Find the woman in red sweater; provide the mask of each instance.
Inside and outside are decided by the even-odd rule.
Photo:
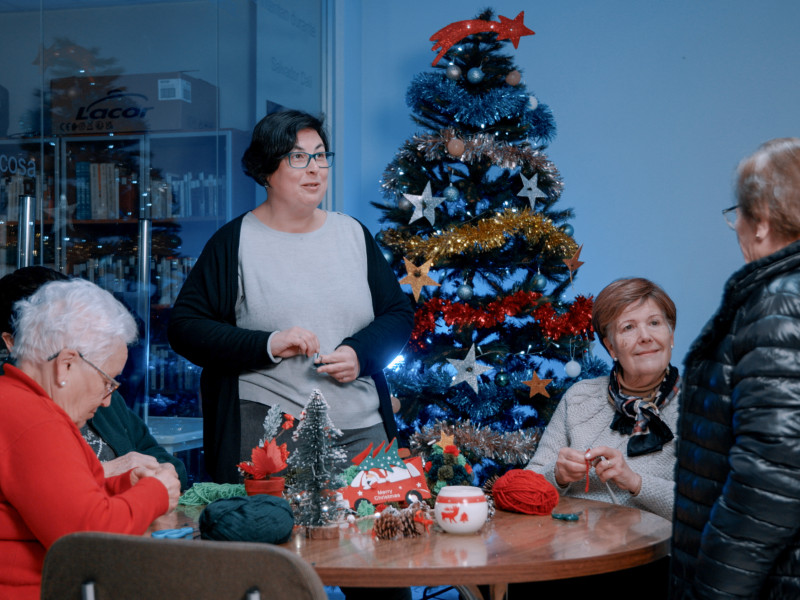
[[[136,468],[106,480],[101,464],[78,431],[101,405],[107,405],[118,384],[114,378],[121,372],[127,358],[127,345],[136,339],[136,325],[130,314],[111,294],[86,281],[78,279],[48,283],[28,299],[16,304],[16,337],[12,355],[17,367],[5,365],[5,374],[0,377],[0,599],[38,599],[44,555],[54,541],[67,533],[86,530],[142,534],[153,520],[176,506],[181,486],[173,467],[167,464],[155,469]]]

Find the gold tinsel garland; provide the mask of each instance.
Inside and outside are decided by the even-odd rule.
[[[475,254],[496,250],[503,247],[512,237],[519,236],[525,239],[529,248],[544,243],[544,253],[556,258],[571,257],[577,249],[576,242],[545,217],[528,209],[520,211],[507,209],[493,217],[484,219],[474,224],[467,224],[433,234],[426,238],[405,234],[393,228],[382,231],[382,243],[398,255],[407,257],[415,263],[421,259],[437,261],[456,255]]]

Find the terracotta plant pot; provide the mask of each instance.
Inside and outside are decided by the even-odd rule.
[[[245,479],[244,482],[245,488],[247,495],[252,495],[265,494],[282,497],[285,486],[285,478],[281,477],[270,477],[272,478],[259,480],[251,479]]]

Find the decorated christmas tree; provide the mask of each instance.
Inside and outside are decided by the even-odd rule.
[[[384,227],[377,237],[401,283],[409,285],[416,307],[415,326],[402,363],[388,373],[393,393],[402,401],[401,430],[407,437],[437,422],[469,424],[476,439],[459,441],[463,451],[482,446],[487,434],[539,430],[545,425],[563,391],[577,378],[606,370],[588,351],[591,340],[591,298],[574,295],[572,284],[580,265],[580,247],[573,237],[572,210],[556,206],[563,189],[561,176],[544,151],[556,133],[552,111],[526,87],[521,71],[503,49],[534,33],[523,24],[524,13],[496,21],[488,8],[475,19],[452,23],[433,34],[434,68],[416,75],[408,88],[407,103],[420,130],[402,145],[383,175],[384,203],[374,203],[382,212]],[[515,464],[482,454],[483,476]]]
[[[299,525],[310,527],[320,527],[336,521],[339,510],[336,504],[335,491],[339,486],[337,468],[342,468],[346,457],[343,451],[335,447],[334,442],[343,434],[333,424],[328,414],[329,406],[319,390],[314,390],[302,413],[293,437],[297,443],[296,447],[289,456],[288,463],[293,470],[293,482],[290,489],[294,502],[295,522]]]

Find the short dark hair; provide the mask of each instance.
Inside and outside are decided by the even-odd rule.
[[[0,326],[2,332],[13,333],[13,307],[17,301],[27,298],[37,291],[44,284],[52,281],[67,280],[67,276],[55,270],[42,266],[32,266],[21,268],[0,278]]]
[[[754,153],[739,164],[737,171],[736,193],[738,205],[744,216],[752,222],[768,221],[771,229],[781,241],[790,242],[800,238],[800,138],[777,138],[764,143]]]
[[[597,296],[593,304],[592,321],[594,330],[602,342],[607,335],[609,326],[622,314],[627,307],[651,299],[661,308],[673,332],[676,325],[677,311],[673,301],[660,286],[644,278],[621,278],[606,286]]]
[[[278,169],[281,159],[294,148],[297,138],[298,132],[304,129],[312,129],[318,133],[325,147],[325,151],[329,150],[328,138],[324,128],[324,116],[317,117],[298,110],[286,110],[266,115],[254,128],[250,145],[245,152],[242,158],[242,164],[244,172],[262,186],[266,185],[268,177]]]

